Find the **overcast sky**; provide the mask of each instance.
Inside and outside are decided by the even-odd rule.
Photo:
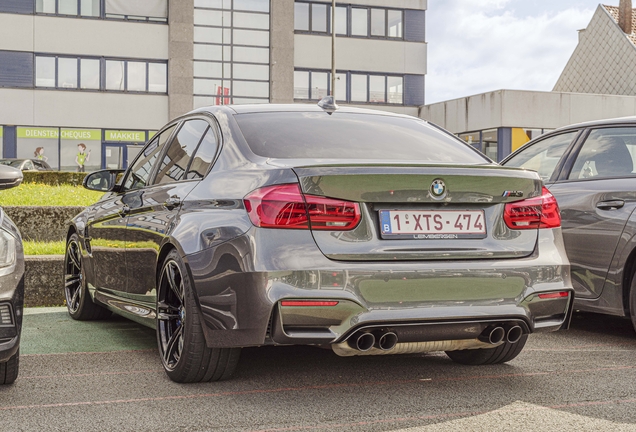
[[[587,27],[598,5],[599,0],[429,0],[427,16],[428,70],[426,81],[426,104],[433,103],[499,89],[551,90],[578,43],[578,30]],[[606,0],[603,4],[618,5],[619,0]]]

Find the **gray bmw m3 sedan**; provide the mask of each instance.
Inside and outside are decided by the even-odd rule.
[[[104,198],[75,217],[69,226],[65,267],[65,290],[69,313],[75,319],[104,319],[113,312],[156,329],[159,352],[168,377],[179,383],[228,379],[236,368],[241,347],[302,344],[329,347],[339,356],[402,354],[445,351],[452,360],[465,364],[489,364],[510,361],[521,352],[529,334],[568,328],[573,298],[568,262],[562,242],[558,205],[534,171],[501,167],[445,131],[417,118],[383,112],[325,105],[218,106],[198,109],[169,123],[152,138],[126,172],[107,170],[90,174],[84,182],[87,188],[107,192]]]

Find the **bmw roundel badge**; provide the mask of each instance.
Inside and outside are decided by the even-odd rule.
[[[446,195],[447,190],[444,181],[440,179],[437,179],[432,182],[431,188],[430,186],[430,191],[432,198],[437,199],[443,199]]]

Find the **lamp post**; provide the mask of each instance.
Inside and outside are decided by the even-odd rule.
[[[336,104],[336,94],[335,90],[336,84],[336,27],[335,23],[336,17],[336,0],[332,0],[332,7],[331,14],[332,12],[331,21],[332,43],[331,80],[331,95],[333,99],[333,103]]]

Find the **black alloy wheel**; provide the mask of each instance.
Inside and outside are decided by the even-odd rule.
[[[88,294],[86,287],[85,274],[83,270],[82,261],[83,260],[78,235],[75,233],[70,236],[67,244],[64,265],[65,272],[64,277],[64,288],[67,308],[70,316],[74,319],[79,320],[96,320],[108,318],[111,314],[110,311],[94,303]]]
[[[173,371],[181,357],[184,344],[184,326],[186,317],[186,313],[184,303],[184,288],[183,279],[178,264],[173,260],[167,260],[164,264],[160,280],[160,288],[158,292],[157,303],[157,326],[159,347],[164,367],[169,371]]]
[[[71,315],[76,314],[80,306],[83,274],[82,276],[81,253],[77,239],[71,238],[67,245],[65,261],[65,275],[64,280],[66,301],[68,310]]]
[[[204,382],[228,379],[234,373],[240,357],[240,348],[208,348],[204,337],[201,317],[194,298],[194,285],[183,261],[176,250],[172,250],[166,257],[161,267],[157,291],[157,337],[159,351],[165,371],[171,380],[181,383]]]

